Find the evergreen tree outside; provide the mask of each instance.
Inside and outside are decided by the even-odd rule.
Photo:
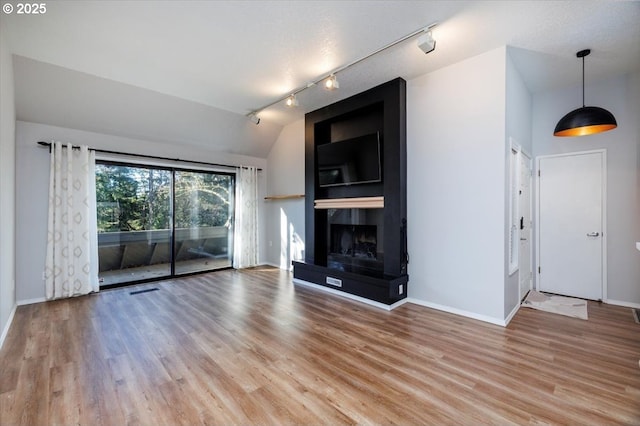
[[[176,228],[214,227],[228,225],[229,215],[230,192],[233,183],[232,177],[228,175],[193,172],[176,171],[175,200],[175,212]]]
[[[126,232],[150,230],[169,229],[171,206],[171,195],[172,175],[171,170],[108,164],[96,164],[96,192],[98,232]],[[232,201],[233,177],[229,175],[203,172],[175,171],[175,228],[186,228],[213,227],[229,225],[230,204]]]

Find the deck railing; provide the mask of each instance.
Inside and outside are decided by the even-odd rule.
[[[98,233],[99,272],[138,267],[163,263],[169,263],[171,259],[171,233],[169,229],[162,229],[158,230]],[[227,257],[231,251],[229,229],[223,225],[218,227],[182,228],[175,230],[175,262],[203,258],[214,258]]]

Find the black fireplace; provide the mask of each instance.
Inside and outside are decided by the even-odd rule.
[[[330,223],[327,259],[327,268],[357,273],[380,278],[383,274],[384,266],[382,244],[378,244],[381,226],[366,224],[342,224]]]
[[[354,225],[332,224],[331,225],[330,254],[340,255],[368,259],[377,259],[378,255],[377,250],[377,230],[375,225]]]

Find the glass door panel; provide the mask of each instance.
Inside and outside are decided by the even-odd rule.
[[[175,243],[174,247],[175,275],[223,268],[232,266],[233,244],[233,212],[234,176],[229,174],[176,170],[175,175]]]
[[[99,269],[100,285],[105,286],[167,276],[171,276],[171,192],[172,180],[171,171],[153,168],[114,164],[98,163],[96,167],[96,187]]]

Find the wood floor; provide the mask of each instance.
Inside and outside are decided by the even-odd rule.
[[[640,326],[634,322],[630,309],[589,302],[589,321],[522,308],[506,329],[407,303],[391,313],[302,287],[293,287],[289,273],[267,268],[250,271],[228,271],[101,292],[97,295],[19,307],[0,355],[0,425],[102,425],[151,425],[416,424],[577,424],[581,425],[640,424]],[[131,295],[131,291],[156,287],[160,290]]]

